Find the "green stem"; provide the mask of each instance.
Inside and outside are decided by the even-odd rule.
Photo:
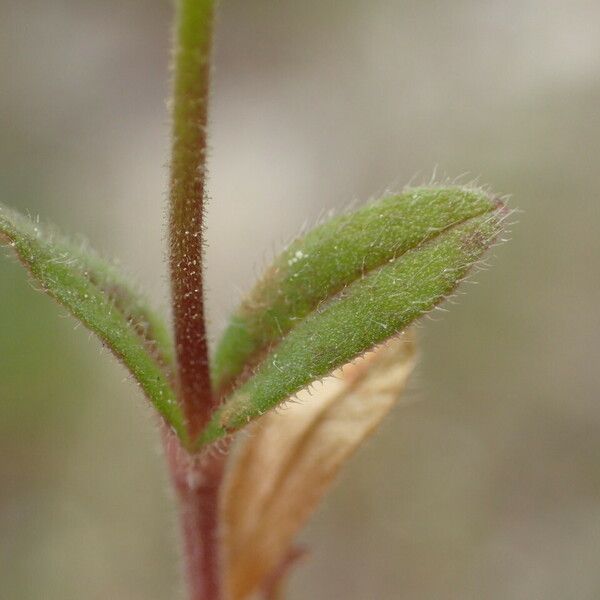
[[[178,4],[173,95],[173,133],[170,192],[169,232],[170,254],[170,269],[180,396],[187,422],[190,438],[194,438],[207,422],[215,402],[211,391],[203,298],[203,222],[207,141],[206,129],[207,121],[214,0],[180,0]]]

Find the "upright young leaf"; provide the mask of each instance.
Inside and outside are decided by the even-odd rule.
[[[496,207],[496,203],[485,191],[464,187],[421,187],[409,189],[399,195],[390,196],[369,204],[354,212],[336,217],[293,242],[272,264],[233,316],[217,347],[213,362],[213,382],[218,390],[226,389],[270,348],[318,306],[356,280],[467,219],[488,213]]]
[[[180,437],[185,438],[183,417],[171,385],[171,374],[173,355],[171,340],[162,319],[151,310],[141,296],[135,292],[116,268],[82,245],[77,245],[11,209],[0,205],[0,239],[6,240],[43,290],[64,306],[107,345],[130,371],[159,412]]]
[[[233,365],[243,351],[247,360],[264,344],[265,337],[247,323],[278,324],[282,329],[275,337],[274,330],[268,330],[272,340],[280,340],[260,363],[250,378],[237,387],[214,416],[198,443],[208,443],[238,429],[311,383],[319,379],[405,328],[448,296],[498,235],[506,215],[504,206],[481,191],[449,188],[435,191],[422,189],[372,205],[356,213],[359,225],[353,222],[353,215],[346,216],[342,228],[335,222],[321,226],[319,235],[325,242],[312,244],[325,253],[306,251],[298,245],[293,257],[304,257],[307,267],[323,282],[321,287],[311,287],[295,268],[290,277],[280,275],[283,263],[280,258],[250,297],[262,299],[254,303],[237,314],[234,328],[225,332],[225,356],[234,356]],[[394,243],[391,233],[395,203],[401,215],[395,231],[404,232],[401,243]],[[403,222],[411,208],[417,207],[412,221],[418,223],[419,234],[406,235],[416,229]],[[235,350],[230,340],[237,335],[243,350]],[[297,263],[288,258],[288,267],[294,267]],[[271,277],[278,281],[273,289],[270,283]],[[445,225],[441,220],[440,213],[446,215]],[[331,294],[315,300],[320,293]],[[421,209],[426,215],[418,218]],[[277,286],[287,291],[283,295]]]

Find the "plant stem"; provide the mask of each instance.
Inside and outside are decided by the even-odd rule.
[[[176,436],[169,431],[164,433],[164,445],[170,469],[172,481],[178,497],[183,544],[185,576],[189,600],[219,600],[222,596],[220,570],[218,512],[219,494],[226,458],[224,453],[192,455],[182,447]]]
[[[169,234],[171,287],[178,369],[178,381],[180,398],[187,421],[189,437],[193,440],[206,423],[216,402],[211,391],[204,309],[203,288],[203,218],[205,191],[205,168],[207,148],[206,130],[209,94],[210,61],[214,8],[214,0],[179,0],[177,10],[174,67],[172,130],[173,134],[170,189]]]
[[[203,217],[205,193],[207,140],[206,129],[207,122],[214,0],[178,0],[175,41],[172,123],[173,134],[170,187],[169,225],[170,271],[177,360],[177,378],[179,398],[185,415],[189,442],[193,441],[207,422],[217,402],[211,388],[203,297]],[[221,600],[218,512],[218,500],[225,458],[221,453],[191,455],[170,431],[164,431],[163,438],[172,480],[179,502],[186,577],[190,600]]]

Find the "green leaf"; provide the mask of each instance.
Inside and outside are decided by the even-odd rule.
[[[227,386],[238,374],[238,386],[216,413],[199,442],[208,443],[241,427],[307,386],[402,330],[448,296],[499,233],[506,211],[502,204],[481,190],[453,187],[449,188],[418,188],[373,203],[354,213],[333,219],[292,244],[274,263],[235,315],[216,352],[214,371],[216,386]],[[269,352],[247,380],[243,364]]]
[[[184,420],[171,385],[173,362],[173,349],[169,334],[161,318],[155,314],[114,265],[105,261],[83,244],[76,244],[60,236],[55,232],[0,204],[0,239],[6,240],[43,290],[64,306],[89,329],[95,333],[114,353],[130,371],[154,406],[181,438],[185,439]]]

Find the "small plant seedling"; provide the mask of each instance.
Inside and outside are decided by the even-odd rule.
[[[235,312],[210,358],[206,332],[203,293],[203,228],[210,63],[215,0],[177,0],[172,116],[172,145],[168,230],[173,332],[117,268],[86,247],[0,204],[0,238],[16,254],[37,284],[97,336],[128,369],[157,413],[168,466],[179,505],[187,586],[190,600],[242,600],[252,597],[281,598],[285,574],[301,553],[294,545],[295,536],[315,508],[343,464],[398,400],[415,362],[415,342],[410,326],[449,296],[498,237],[509,212],[502,202],[484,190],[473,186],[434,186],[410,188],[331,219],[293,241],[271,264]]]

